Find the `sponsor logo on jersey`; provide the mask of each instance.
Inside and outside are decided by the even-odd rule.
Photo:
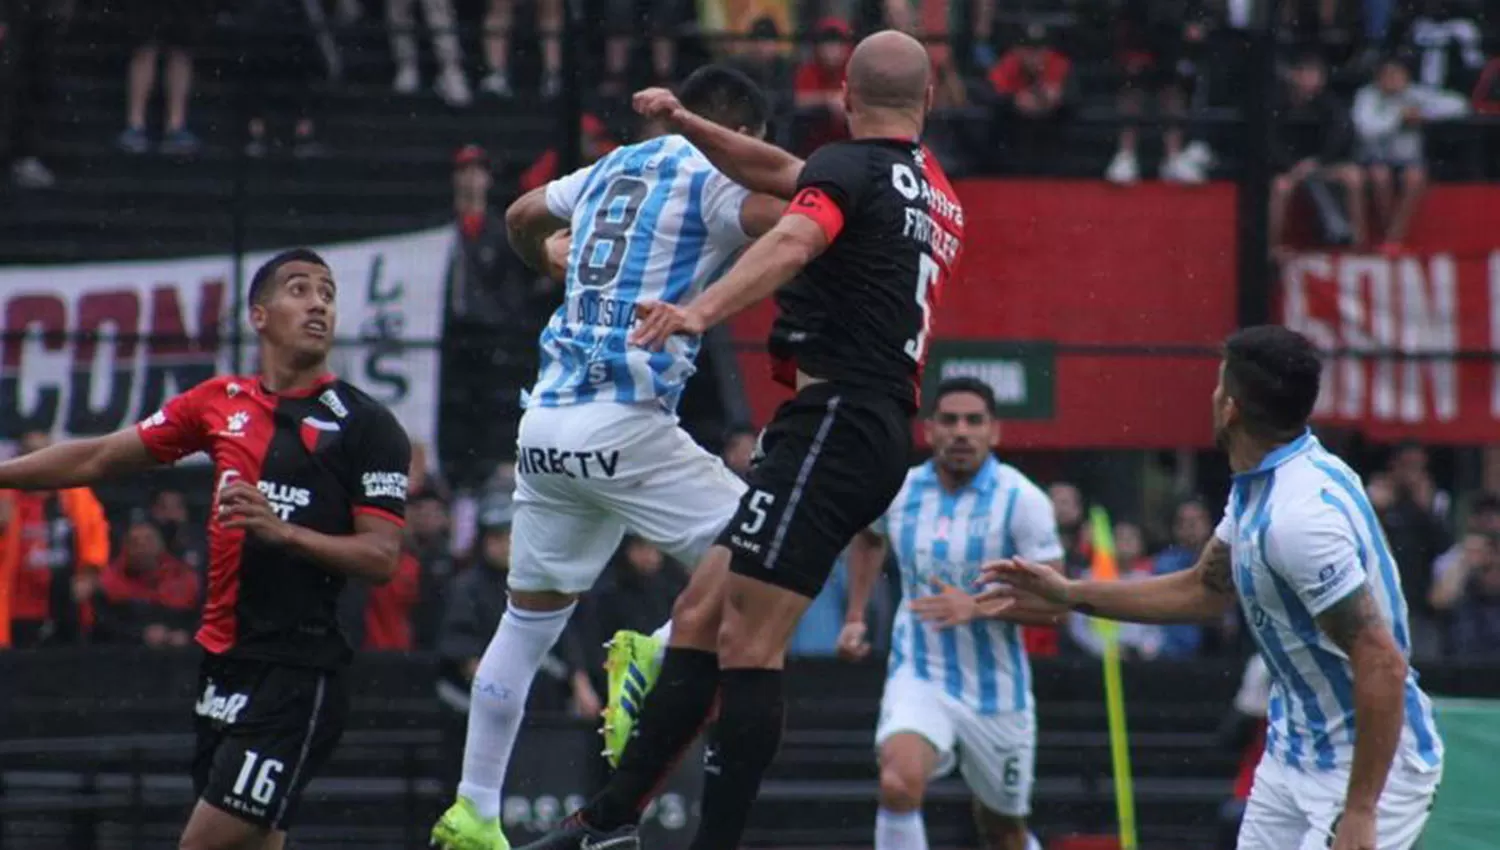
[[[265,480],[257,482],[257,488],[267,499],[272,509],[282,520],[289,520],[296,509],[309,507],[311,500],[310,490]]]
[[[365,499],[372,499],[383,498],[390,499],[403,500],[407,499],[408,479],[407,474],[399,472],[389,472],[376,471],[364,473],[361,480]]]
[[[242,693],[223,694],[219,693],[216,685],[210,680],[195,706],[195,713],[200,716],[229,725],[236,723],[240,714],[248,704],[249,699],[247,695]]]
[[[164,410],[158,410],[142,422],[140,427],[144,430],[146,430],[167,424],[167,418]]]
[[[217,435],[228,437],[240,437],[244,436],[244,431],[249,422],[250,414],[246,411],[241,410],[233,413],[227,418],[225,428]]]
[[[523,474],[539,474],[562,475],[572,478],[613,478],[617,472],[620,456],[620,451],[575,451],[552,448],[535,448],[521,447],[518,457],[517,470]]]
[[[349,414],[348,410],[336,393],[332,388],[320,395],[319,400],[326,407],[340,420],[347,418]]]

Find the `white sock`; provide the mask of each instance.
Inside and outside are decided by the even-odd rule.
[[[652,637],[660,641],[656,659],[659,664],[662,661],[669,644],[672,633],[672,621],[669,620],[651,634]]]
[[[923,817],[920,809],[899,813],[880,808],[877,813],[874,850],[928,850],[928,845]]]
[[[531,684],[546,654],[562,633],[576,606],[571,606],[555,612],[528,612],[513,608],[507,609],[478,666],[472,686],[462,776],[457,795],[471,802],[480,816],[487,819],[499,816],[503,781],[524,714],[524,708]]]

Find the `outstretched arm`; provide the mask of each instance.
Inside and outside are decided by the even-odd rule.
[[[105,436],[66,441],[27,455],[0,463],[0,489],[43,490],[63,489],[87,485],[105,478],[145,470],[157,465],[136,428],[130,427]]]
[[[635,95],[634,104],[637,111],[644,116],[660,119],[686,138],[706,156],[714,166],[733,181],[750,190],[789,200],[795,195],[799,176],[804,164],[803,160],[775,146],[730,128],[719,125],[687,110],[670,91],[661,88],[645,89]]]
[[[1215,537],[1208,542],[1193,569],[1169,575],[1128,582],[1068,580],[1050,568],[1018,560],[1000,561],[985,567],[985,579],[1004,584],[981,594],[981,600],[1032,597],[1095,617],[1141,623],[1169,623],[1211,620],[1222,616],[1234,604],[1235,594],[1232,580],[1229,545]]]

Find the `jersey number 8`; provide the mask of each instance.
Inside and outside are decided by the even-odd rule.
[[[643,180],[627,177],[620,177],[611,181],[597,207],[589,228],[589,234],[582,247],[577,268],[577,279],[582,286],[594,289],[602,288],[613,282],[618,275],[627,250],[630,231],[649,192],[649,187]]]

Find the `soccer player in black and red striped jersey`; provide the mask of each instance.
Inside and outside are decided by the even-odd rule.
[[[885,511],[905,479],[933,302],[958,263],[963,241],[963,213],[942,170],[919,140],[932,96],[929,54],[915,38],[891,30],[865,38],[850,56],[844,95],[853,140],[824,146],[805,161],[747,136],[744,144],[684,108],[670,92],[655,89],[637,95],[637,110],[664,121],[694,144],[723,173],[750,190],[794,199],[777,225],[744,253],[722,279],[684,305],[640,303],[631,343],[659,347],[675,334],[696,335],[773,293],[780,311],[769,344],[777,379],[795,391],[762,434],[763,454],[748,473],[749,491],[674,607],[671,642],[614,778],[582,811],[528,850],[632,849],[638,813],[718,701],[721,710],[706,770],[703,817],[691,850],[737,849],[761,780],[779,745],[784,707],[781,670],[791,633],[851,539]]]
[[[196,749],[192,770],[197,803],[180,839],[181,850],[281,850],[301,793],[335,748],[343,729],[348,702],[342,672],[353,653],[336,620],[336,601],[348,578],[384,583],[398,567],[411,450],[407,435],[387,408],[327,371],[336,322],[336,286],[327,263],[312,251],[297,248],[272,258],[254,274],[249,291],[250,318],[259,338],[260,374],[215,377],[170,400],[163,409],[136,426],[102,437],[70,441],[0,465],[0,488],[51,489],[80,486],[205,452],[213,459],[216,485],[208,527],[210,545],[209,590],[196,640],[204,651],[196,712]]]

